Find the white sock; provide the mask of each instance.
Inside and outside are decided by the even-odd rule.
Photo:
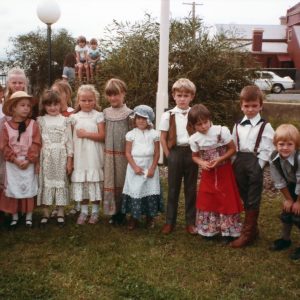
[[[87,204],[83,204],[82,206],[81,204],[81,213],[85,213],[84,214],[88,215],[88,205]]]
[[[76,202],[75,207],[76,210],[79,211],[82,209],[79,207],[81,207],[81,203],[80,202]]]
[[[32,212],[27,212],[26,215],[26,220],[32,220]]]
[[[99,204],[92,204],[92,214],[95,213],[95,214],[99,214]]]
[[[12,220],[17,221],[18,221],[18,213],[16,213],[12,215]]]

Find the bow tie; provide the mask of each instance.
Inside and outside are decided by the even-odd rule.
[[[249,119],[248,119],[244,120],[244,121],[239,124],[243,126],[248,125],[252,125]]]

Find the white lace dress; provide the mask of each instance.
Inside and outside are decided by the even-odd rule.
[[[66,172],[67,156],[73,156],[73,148],[71,126],[68,119],[61,115],[55,116],[46,115],[38,118],[38,122],[40,129],[42,140],[42,147],[40,155],[39,189],[38,190],[37,204],[51,205],[54,204],[61,206],[67,205],[69,201],[69,185]]]
[[[70,116],[71,122],[73,126],[74,159],[74,168],[71,179],[72,183],[72,198],[76,201],[81,201],[88,198],[91,201],[95,201],[102,200],[100,184],[103,180],[103,143],[102,143],[85,138],[78,138],[76,134],[76,129],[84,129],[89,132],[98,132],[98,124],[104,121],[103,113],[93,110],[90,112],[86,112],[80,111]]]
[[[144,169],[145,175],[136,175],[130,164],[127,165],[126,176],[123,191],[122,212],[131,214],[134,218],[139,219],[141,215],[145,215],[153,217],[156,216],[159,211],[163,211],[158,166],[156,169],[153,177],[151,178],[147,177],[147,171],[150,167],[153,161],[154,149],[154,143],[159,140],[159,132],[153,129],[143,131],[137,128],[136,128],[126,133],[126,141],[132,142],[132,156],[137,165],[143,169]]]

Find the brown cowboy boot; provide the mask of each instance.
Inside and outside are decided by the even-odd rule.
[[[244,247],[252,243],[257,238],[258,234],[257,219],[258,221],[259,210],[246,210],[245,213],[245,219],[242,231],[240,237],[229,244],[231,247],[235,248],[239,248]]]

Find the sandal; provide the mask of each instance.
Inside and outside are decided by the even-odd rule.
[[[94,224],[93,225],[98,223],[99,221],[99,217],[98,213],[92,213],[88,223],[90,224]]]
[[[80,213],[80,214],[77,220],[77,224],[80,225],[84,225],[86,223],[88,216],[88,215],[84,213]]]
[[[58,216],[57,219],[57,225],[62,228],[62,226],[63,228],[65,224],[65,220],[64,216]]]
[[[27,219],[25,222],[25,226],[28,228],[32,228],[33,224],[32,220],[31,219]]]
[[[155,226],[155,221],[154,217],[147,216],[146,219],[146,227],[149,229],[153,229]]]
[[[131,217],[128,224],[128,230],[133,230],[137,227],[138,221],[138,220],[132,217]]]

